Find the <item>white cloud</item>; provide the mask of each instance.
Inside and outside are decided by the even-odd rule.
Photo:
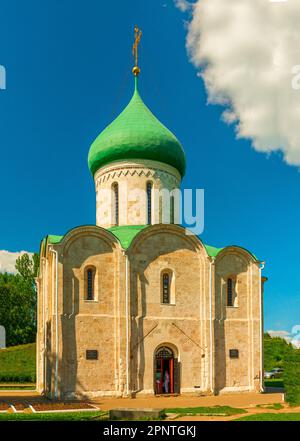
[[[186,0],[174,0],[175,6],[183,12],[185,12],[191,9],[192,5],[191,3]]]
[[[285,340],[289,343],[290,343],[296,348],[300,349],[300,325],[295,325],[290,332],[283,330],[268,330],[267,332],[272,338],[277,337],[279,337]]]
[[[191,60],[198,70],[205,83],[209,103],[225,105],[223,119],[229,124],[235,124],[237,137],[250,139],[255,150],[266,153],[281,150],[287,163],[300,166],[300,66],[299,42],[300,38],[300,0],[290,0],[283,2],[271,2],[267,0],[198,0],[192,7],[192,18],[188,25],[187,47]]]
[[[291,339],[290,334],[288,331],[280,330],[268,330],[267,332],[273,339],[273,337],[277,337],[282,338],[290,342]]]
[[[0,273],[8,272],[9,273],[16,273],[15,266],[15,265],[17,258],[26,253],[32,256],[32,253],[28,253],[25,251],[15,252],[11,252],[4,250],[0,251]]]
[[[292,328],[291,335],[292,333],[292,337],[291,342],[293,346],[298,348],[299,350],[300,348],[300,325],[296,325]]]

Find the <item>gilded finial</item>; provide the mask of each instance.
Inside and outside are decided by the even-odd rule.
[[[140,42],[142,34],[142,31],[137,27],[139,26],[135,26],[134,31],[134,36],[133,53],[135,64],[135,65],[132,70],[133,74],[137,77],[138,76],[140,72],[140,68],[138,66],[138,46]]]

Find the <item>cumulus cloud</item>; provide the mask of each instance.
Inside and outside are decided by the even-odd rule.
[[[267,0],[198,0],[192,7],[190,20],[188,24],[187,47],[190,58],[204,81],[208,95],[208,102],[212,104],[220,104],[224,106],[223,119],[226,123],[235,125],[237,137],[250,139],[254,148],[258,151],[267,153],[281,151],[287,163],[300,166],[300,54],[299,50],[300,32],[300,0],[289,0],[285,2],[274,2]],[[184,3],[178,0],[176,5],[185,12]]]
[[[192,4],[186,0],[174,0],[175,6],[183,12],[189,11],[192,6]]]
[[[276,337],[279,337],[285,340],[289,343],[290,343],[296,348],[300,349],[300,325],[295,325],[290,332],[283,330],[270,330],[266,332],[273,338]]]
[[[16,273],[15,266],[15,265],[17,258],[26,253],[32,256],[32,253],[28,253],[25,251],[15,252],[11,252],[4,250],[0,251],[0,273],[8,272],[9,273]]]

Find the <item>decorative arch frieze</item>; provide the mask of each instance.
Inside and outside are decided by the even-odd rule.
[[[109,171],[104,171],[97,176],[95,182],[97,188],[104,183],[117,178],[130,176],[131,177],[143,177],[147,178],[151,177],[154,179],[162,179],[167,182],[177,187],[180,185],[179,179],[171,173],[167,171],[159,169],[150,168],[146,168],[142,166],[132,165],[134,166],[119,166]]]

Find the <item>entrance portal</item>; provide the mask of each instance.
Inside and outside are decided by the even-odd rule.
[[[166,347],[160,347],[157,351],[155,355],[155,394],[174,394],[174,356],[173,352],[170,348]]]

